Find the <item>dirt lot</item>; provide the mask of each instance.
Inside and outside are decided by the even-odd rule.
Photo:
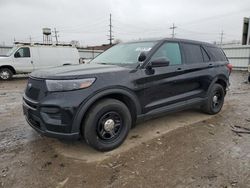
[[[204,115],[196,110],[191,110],[169,115],[142,123],[132,130],[126,142],[119,149],[106,153],[97,152],[86,146],[83,141],[69,142],[43,137],[38,134],[27,125],[22,114],[21,98],[26,82],[26,78],[20,78],[7,82],[0,81],[0,187],[225,187],[250,187],[250,134],[237,134],[231,131],[233,125],[250,128],[250,84],[244,82],[247,78],[246,73],[238,72],[233,72],[231,79],[232,84],[227,96],[224,108],[221,113],[215,116]]]

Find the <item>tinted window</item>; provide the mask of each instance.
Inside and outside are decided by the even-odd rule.
[[[186,63],[188,64],[192,64],[199,63],[203,62],[203,58],[202,51],[200,45],[193,44],[189,44],[185,43],[183,45],[184,52],[186,59]]]
[[[213,57],[215,61],[227,61],[227,59],[223,52],[220,48],[214,47],[207,47],[208,51],[210,52]]]
[[[209,62],[210,60],[210,59],[206,51],[202,48],[201,48],[204,62]]]
[[[24,47],[19,49],[18,50],[15,54],[16,59],[17,58],[30,57],[30,49],[28,47]]]
[[[174,43],[168,42],[169,43],[164,43],[157,51],[152,57],[150,61],[158,59],[163,58],[167,59],[170,63],[170,65],[175,65],[182,64],[181,55],[179,45],[178,43]]]

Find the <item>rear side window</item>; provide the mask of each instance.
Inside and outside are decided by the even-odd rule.
[[[183,43],[183,48],[186,60],[186,63],[189,64],[195,64],[199,63],[204,62],[203,58],[202,47],[201,49],[200,45],[193,44]]]
[[[222,50],[222,49],[215,47],[206,47],[208,51],[213,57],[215,61],[227,61],[227,59],[223,51]]]
[[[169,60],[171,66],[172,65],[177,65],[182,64],[180,48],[178,43],[170,42],[166,42],[168,43],[164,43],[156,52],[156,53],[152,56],[151,61],[162,58]]]
[[[209,62],[210,60],[210,58],[207,53],[203,48],[201,48],[204,62]]]

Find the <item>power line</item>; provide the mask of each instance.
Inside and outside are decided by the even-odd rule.
[[[172,31],[172,38],[175,38],[176,33],[175,32],[176,27],[177,28],[174,24],[173,22],[173,26],[168,29],[171,29]]]
[[[204,22],[216,19],[216,20],[221,19],[225,19],[227,17],[234,16],[234,15],[239,13],[246,12],[250,11],[250,9],[248,8],[244,9],[241,9],[236,11],[228,12],[223,14],[219,14],[208,17],[200,18],[202,19],[193,20],[189,22],[185,22],[180,25],[182,26],[191,25],[198,24],[203,22],[204,24]]]
[[[93,22],[93,20],[90,24],[90,22],[86,23],[82,24],[84,23],[81,24],[69,26],[62,25],[60,26],[56,26],[61,29],[60,30],[60,31],[64,31],[73,30],[84,28],[88,28],[102,24],[103,24],[106,19],[104,18],[100,18],[102,19],[95,19],[97,20]]]

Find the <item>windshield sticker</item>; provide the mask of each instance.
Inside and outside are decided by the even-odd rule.
[[[149,47],[139,47],[134,50],[136,51],[143,52],[147,52],[151,50],[153,48]]]

